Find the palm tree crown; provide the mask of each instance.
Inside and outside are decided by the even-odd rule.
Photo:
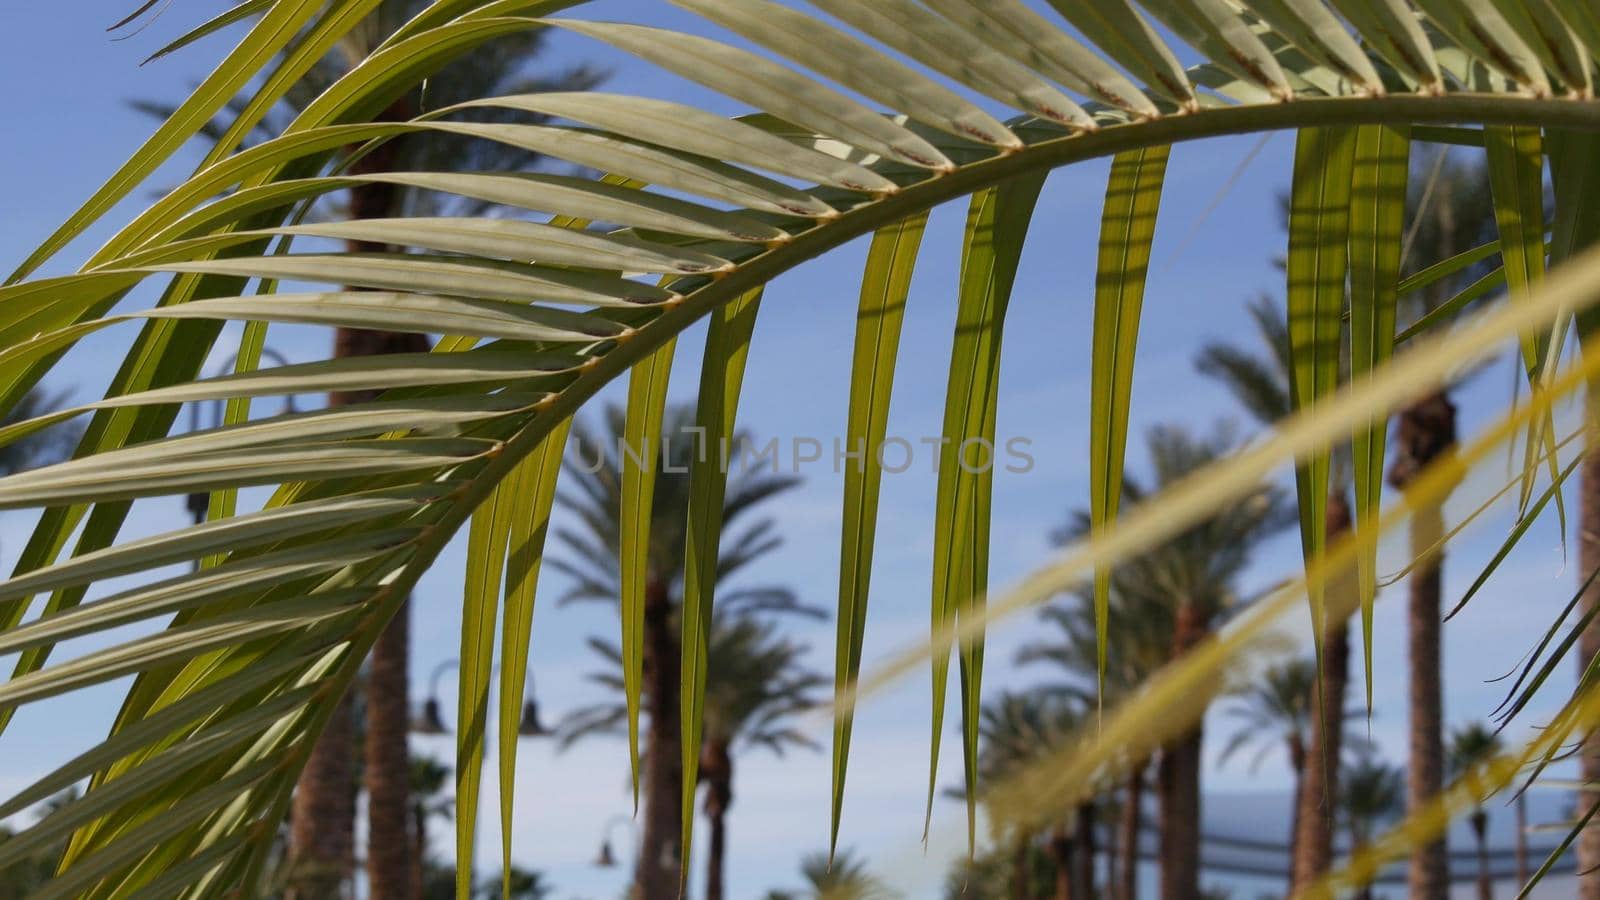
[[[764,748],[780,755],[793,747],[815,748],[815,743],[792,725],[792,719],[820,702],[815,692],[827,680],[805,666],[806,647],[780,635],[771,623],[746,615],[718,612],[712,631],[709,653],[704,735],[707,743],[721,743],[737,749]],[[589,679],[615,693],[614,698],[574,710],[561,725],[559,739],[564,746],[591,736],[625,734],[627,708],[620,698],[623,687],[620,650],[614,642],[591,637],[589,646],[606,662],[606,669],[592,674]]]
[[[554,535],[565,553],[551,558],[550,565],[573,579],[561,602],[589,601],[615,603],[620,598],[619,569],[622,454],[640,452],[623,444],[625,411],[614,406],[606,408],[600,431],[581,419],[573,426],[573,452],[563,463],[564,476],[558,502],[577,517],[577,525],[558,528]],[[682,588],[689,488],[688,469],[701,451],[695,438],[693,410],[685,407],[672,407],[666,413],[654,488],[646,580],[666,587],[675,608]],[[774,518],[764,517],[744,526],[744,520],[763,503],[799,485],[798,478],[760,469],[744,470],[735,465],[727,487],[724,505],[724,537],[716,574],[720,582],[782,546]],[[717,609],[729,612],[792,611],[801,608],[792,591],[775,585],[717,591]]]
[[[1298,771],[1303,765],[1307,736],[1311,725],[1316,687],[1316,664],[1310,659],[1291,659],[1269,666],[1242,688],[1240,700],[1228,709],[1238,722],[1237,729],[1224,748],[1220,758],[1225,759],[1252,743],[1259,744],[1259,749],[1251,764],[1253,770],[1268,752],[1286,745],[1290,747],[1291,766]]]
[[[1280,488],[1263,484],[1241,502],[1217,511],[1150,551],[1120,566],[1113,576],[1113,588],[1140,602],[1162,603],[1188,610],[1206,623],[1239,609],[1247,600],[1236,593],[1237,581],[1257,543],[1293,522],[1293,510]],[[1149,489],[1131,476],[1123,478],[1123,509],[1131,508],[1227,455],[1237,444],[1229,428],[1220,425],[1208,436],[1197,436],[1177,426],[1157,426],[1148,433],[1146,442],[1153,478]],[[1063,542],[1088,533],[1088,515],[1080,511],[1057,538]]]
[[[1367,753],[1358,757],[1354,763],[1346,766],[1340,780],[1339,807],[1341,818],[1350,832],[1354,843],[1359,846],[1369,842],[1377,828],[1398,816],[1403,809],[1404,777],[1400,770]]]

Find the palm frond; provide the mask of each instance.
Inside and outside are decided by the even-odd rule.
[[[1595,55],[1593,19],[1565,2],[1520,17],[1491,4],[1421,3],[1425,24],[1392,3],[1144,3],[1155,24],[1122,0],[1094,4],[1104,19],[1059,2],[1065,21],[1013,0],[835,5],[848,28],[785,5],[696,0],[681,5],[750,43],[558,16],[576,0],[443,0],[381,22],[373,0],[284,0],[266,7],[243,40],[123,167],[0,286],[0,407],[9,415],[87,334],[137,321],[123,365],[92,410],[73,460],[0,479],[5,505],[46,509],[17,566],[17,578],[115,549],[132,499],[270,485],[272,511],[335,502],[388,489],[419,491],[415,505],[342,524],[341,536],[379,537],[353,557],[278,584],[240,582],[179,612],[167,630],[52,664],[50,631],[105,575],[86,565],[87,581],[11,590],[0,625],[36,629],[0,699],[2,709],[123,674],[136,674],[108,741],[140,733],[116,758],[98,759],[85,797],[30,829],[29,842],[75,834],[55,893],[111,897],[184,871],[186,897],[219,896],[259,874],[296,773],[334,703],[291,704],[268,728],[241,725],[264,704],[310,690],[325,701],[346,692],[378,633],[451,538],[585,402],[692,326],[810,260],[954,199],[1027,194],[1053,169],[1083,160],[1243,131],[1398,123],[1596,128],[1600,114],[1586,80]],[[169,438],[181,402],[227,321],[286,321],[415,331],[436,314],[440,359],[484,345],[543,365],[459,382],[410,357],[274,372],[271,391],[385,390],[383,399],[342,411],[231,422],[214,433]],[[381,148],[423,147],[439,136],[471,143],[474,169],[537,156],[607,176],[523,182],[524,209],[554,218],[506,225],[480,218],[442,225],[396,209],[378,231],[301,225],[309,202],[349,183]],[[430,102],[423,84],[454,66],[493,66],[496,42],[537,41],[551,26],[611,44],[753,108],[737,121],[690,109],[630,117],[618,112],[650,105],[592,97],[595,122],[550,112],[519,78]],[[1024,217],[989,246],[970,238],[968,296],[987,298],[994,335],[950,391],[950,438],[993,434],[1004,285],[1029,229]],[[224,128],[204,167],[118,229],[73,274],[31,278],[222,112]],[[1151,563],[1152,583],[1179,589],[1241,563],[1225,553],[1199,573],[1182,558],[1186,547],[1249,538],[1275,518],[1243,502],[1212,517],[1180,517],[1170,554]],[[1587,300],[1588,281],[1551,274],[1551,292],[1520,299],[1519,309],[1434,346],[1479,359],[1494,337],[1549,328]],[[982,612],[973,601],[988,571],[955,572],[940,603],[962,621],[969,758],[976,745]],[[950,473],[951,544],[986,559],[989,483]],[[325,530],[290,532],[225,553],[227,566],[326,552],[336,539]],[[417,161],[387,174],[472,203],[509,203],[507,182],[446,181]],[[1160,438],[1157,482],[1236,452],[1227,441]],[[315,233],[430,247],[453,255],[296,253],[295,240]],[[1363,403],[1285,433],[1296,441],[1343,420],[1345,434],[1407,395],[1375,375]],[[1468,225],[1419,236],[1408,274],[1483,241]],[[784,490],[781,480],[761,480],[705,501],[719,522]],[[593,531],[618,511],[568,469],[569,495]],[[277,676],[199,707],[183,703],[262,665]],[[338,287],[322,295],[270,298],[246,290],[287,278]],[[187,529],[154,544],[170,560],[218,551]],[[244,138],[288,98],[300,111],[276,135],[241,149]],[[113,310],[142,282],[162,289],[156,308],[131,319]],[[171,741],[234,740],[229,753],[175,757]],[[661,511],[662,540],[682,548],[688,523]],[[329,54],[345,54],[343,73],[323,86],[315,73]],[[347,286],[429,297],[384,305]],[[1445,363],[1420,356],[1406,371],[1442,379]],[[15,441],[54,419],[35,415],[5,431]],[[1553,22],[1571,28],[1552,44],[1530,38]],[[688,481],[661,480],[660,496],[688,497]],[[161,587],[183,592],[207,576],[205,570]],[[1332,432],[1298,448],[1305,457],[1338,439]],[[160,734],[136,730],[174,707]],[[73,620],[95,632],[111,627],[93,616]],[[858,547],[876,525],[859,516]]]

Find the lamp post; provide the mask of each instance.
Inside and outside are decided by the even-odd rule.
[[[601,843],[593,865],[598,868],[615,868],[619,864],[613,849],[612,835],[618,825],[627,826],[631,829],[637,828],[632,818],[626,815],[618,814],[607,821],[603,828]]]
[[[202,431],[202,409],[209,411],[207,429],[221,426],[226,401],[220,397],[209,401],[193,401],[190,406],[190,432]],[[210,492],[198,491],[187,495],[186,504],[194,523],[198,525],[206,521],[209,510]],[[280,366],[286,366],[290,363],[281,353],[269,347],[263,347],[261,355]],[[227,372],[236,367],[240,354],[236,352],[219,367],[220,371]],[[294,394],[287,394],[283,400],[283,413],[295,413]]]
[[[430,675],[428,695],[421,707],[413,717],[410,729],[413,734],[439,736],[451,733],[443,718],[442,707],[439,697],[439,682],[445,673],[460,666],[460,659],[453,658],[444,661],[435,667]],[[540,718],[538,705],[534,695],[534,682],[531,673],[527,676],[522,711],[517,732],[520,737],[541,738],[553,735],[555,731],[544,726]],[[491,670],[491,675],[500,669],[495,665]]]
[[[409,729],[412,734],[435,736],[449,735],[451,731],[442,716],[442,705],[439,699],[439,683],[444,674],[460,667],[460,658],[452,658],[439,663],[430,674],[428,695],[420,709],[413,717]],[[537,704],[533,697],[533,679],[530,672],[526,680],[523,707],[517,732],[519,737],[540,738],[554,735],[554,731],[543,726],[540,720]],[[484,741],[485,756],[492,752],[497,741]],[[482,807],[480,803],[475,810],[475,817],[481,819]],[[490,671],[492,675],[499,671],[499,666],[492,666]],[[474,834],[478,830],[475,821]]]

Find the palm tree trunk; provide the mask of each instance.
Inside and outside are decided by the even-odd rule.
[[[1031,900],[1031,841],[1029,835],[1019,831],[1013,842],[1011,869],[1011,895],[1014,900]]]
[[[404,605],[373,647],[368,685],[368,726],[366,778],[369,790],[369,872],[376,900],[406,897],[410,886],[409,839],[407,832],[409,764],[406,737],[407,715],[406,610]],[[290,856],[302,885],[290,891],[290,900],[310,900],[335,895],[352,870],[355,800],[353,707],[349,696],[340,698],[299,777],[293,803]],[[340,358],[428,347],[426,337],[340,328],[335,334],[334,356]],[[393,186],[374,184],[351,190],[352,217],[374,217],[394,203]],[[336,392],[329,396],[329,406],[349,405],[370,399],[370,392]],[[381,166],[393,149],[369,155],[363,166]],[[350,242],[351,251],[374,249],[361,242]]]
[[[291,882],[285,893],[286,900],[335,900],[340,897],[353,864],[354,778],[354,719],[351,699],[348,694],[332,702],[336,704],[299,775],[292,803],[289,851]]]
[[[1443,785],[1441,643],[1441,580],[1438,565],[1430,563],[1411,573],[1409,602],[1410,710],[1408,784],[1408,810],[1421,810],[1439,794]],[[1411,896],[1417,900],[1446,900],[1449,881],[1446,845],[1442,839],[1417,848],[1412,854],[1409,878]],[[1437,510],[1421,510],[1413,525],[1413,549],[1425,549],[1431,542],[1421,538],[1443,534],[1442,522]]]
[[[372,649],[368,693],[366,781],[369,796],[368,875],[374,900],[403,900],[410,894],[409,757],[406,736],[408,715],[407,610],[403,603]],[[295,823],[291,833],[291,855],[301,868],[324,870],[343,881],[352,866],[354,803],[352,711],[348,696],[341,699],[299,779],[294,808]],[[343,357],[426,350],[429,345],[425,336],[338,328],[333,355]],[[395,185],[372,183],[350,189],[350,218],[377,218],[393,214],[399,194]],[[393,171],[398,165],[400,142],[388,141],[349,167],[353,174]],[[404,96],[379,115],[381,120],[400,121],[410,117],[411,99]],[[339,406],[369,400],[371,392],[330,394],[330,405]],[[353,240],[347,247],[352,253],[382,250],[383,246]]]
[[[1161,900],[1196,900],[1199,896],[1201,800],[1200,791],[1203,732],[1198,720],[1193,727],[1173,739],[1163,748],[1158,768]],[[1180,657],[1205,638],[1207,631],[1201,615],[1190,603],[1179,608],[1175,625],[1174,658]]]
[[[1121,868],[1119,875],[1119,888],[1115,895],[1120,900],[1136,900],[1140,857],[1142,821],[1142,808],[1147,762],[1142,761],[1130,769],[1125,788],[1125,797],[1120,826]]]
[[[1600,436],[1591,434],[1588,454],[1581,463],[1579,554],[1579,579],[1585,579],[1600,566]],[[1577,840],[1578,897],[1582,900],[1600,900],[1600,819],[1596,819],[1583,829]],[[1580,761],[1580,777],[1591,784],[1600,780],[1600,733],[1591,732],[1584,738]],[[1596,618],[1581,634],[1577,659],[1579,673],[1583,672],[1600,651],[1600,618]],[[1586,613],[1600,606],[1600,578],[1584,592],[1583,606]],[[1594,800],[1593,795],[1584,795],[1579,799],[1580,809]],[[1591,393],[1591,404],[1600,402],[1600,398]]]
[[[406,900],[410,892],[411,870],[408,831],[409,793],[409,601],[403,602],[372,647],[369,663],[364,778],[368,799],[366,869],[371,900]],[[340,328],[335,337],[335,355],[339,357],[427,351],[431,345],[422,334],[366,331]],[[371,182],[349,190],[351,219],[379,218],[394,215],[401,199],[397,185]],[[350,166],[353,175],[393,171],[398,167],[399,141],[389,141]],[[379,117],[390,122],[410,118],[410,99],[401,99]],[[347,244],[350,252],[382,252],[390,247],[353,240]],[[336,405],[371,400],[374,394],[364,393],[334,395],[331,399]]]
[[[1096,825],[1096,808],[1093,802],[1080,804],[1077,812],[1074,843],[1076,856],[1074,876],[1075,888],[1078,895],[1087,898],[1096,897],[1094,870],[1096,851],[1095,829]]]
[[[365,864],[371,900],[408,900],[411,896],[411,842],[408,838],[410,799],[409,782],[408,711],[409,603],[401,607],[375,643],[369,664],[364,777],[367,792],[368,832]]]
[[[1442,512],[1438,503],[1417,510],[1411,525],[1411,551],[1416,563],[1409,580],[1408,645],[1410,664],[1409,711],[1408,811],[1420,810],[1440,793],[1443,781],[1441,642],[1442,587],[1441,578],[1442,552],[1433,548],[1445,533]],[[1453,451],[1455,440],[1455,408],[1443,391],[1428,396],[1400,413],[1396,441],[1397,457],[1388,477],[1392,486],[1404,491],[1427,466]],[[1449,890],[1448,856],[1443,838],[1413,850],[1408,877],[1411,900],[1445,900]]]
[[[1300,821],[1303,814],[1302,797],[1305,786],[1306,746],[1300,735],[1294,735],[1287,739],[1287,751],[1290,762],[1292,775],[1291,818],[1289,833],[1288,857],[1290,862],[1286,896],[1293,896],[1295,880],[1295,862],[1298,857],[1298,847],[1300,839]]]
[[[709,825],[709,846],[706,862],[705,900],[723,900],[726,841],[726,815],[732,801],[732,761],[727,741],[706,741],[701,754],[701,773],[706,785],[704,809]]]
[[[1072,840],[1064,823],[1060,823],[1053,829],[1049,843],[1049,849],[1055,872],[1055,889],[1054,900],[1073,900],[1075,895],[1073,889],[1073,853]]]
[[[1158,768],[1158,784],[1160,795],[1160,850],[1161,900],[1196,900],[1199,896],[1199,845],[1201,733],[1198,727],[1169,743],[1163,751]]]
[[[1105,830],[1106,839],[1103,855],[1103,870],[1102,875],[1104,886],[1103,890],[1098,896],[1111,900],[1115,897],[1119,859],[1119,837],[1117,828],[1109,818],[1113,808],[1108,794],[1108,805],[1105,811],[1106,815]]]
[[[1516,875],[1519,887],[1527,884],[1530,876],[1528,859],[1526,801],[1525,792],[1519,792],[1514,802],[1515,814],[1516,833],[1514,842]]]
[[[1304,771],[1299,780],[1294,835],[1291,842],[1291,865],[1290,894],[1299,885],[1309,885],[1329,870],[1333,857],[1333,798],[1339,794],[1337,780],[1342,754],[1345,698],[1349,679],[1350,653],[1348,618],[1330,621],[1324,634],[1319,687],[1314,697],[1310,737]],[[1328,546],[1334,546],[1350,532],[1352,519],[1349,504],[1342,491],[1329,496],[1325,518]],[[1348,576],[1331,578],[1328,584],[1329,606],[1348,608],[1349,593],[1359,589]]]
[[[1349,854],[1353,857],[1359,854],[1366,848],[1367,842],[1365,837],[1353,823],[1350,829],[1351,846]],[[1368,881],[1362,885],[1354,895],[1355,900],[1373,900],[1372,883]]]
[[[1487,841],[1487,813],[1480,808],[1474,812],[1471,818],[1471,825],[1475,836],[1477,855],[1477,884],[1479,900],[1493,900],[1493,893]]]
[[[634,890],[636,900],[678,900],[681,834],[680,808],[683,776],[681,756],[678,688],[680,655],[668,584],[654,580],[646,586],[644,621],[643,671],[649,713],[644,774],[646,793],[643,832],[635,867]]]

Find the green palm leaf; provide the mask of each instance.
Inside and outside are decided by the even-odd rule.
[[[1358,132],[1349,128],[1301,130],[1297,141],[1293,195],[1290,200],[1287,290],[1291,409],[1307,410],[1332,395],[1338,386],[1341,366],[1341,328],[1348,268],[1350,202]],[[1297,464],[1295,474],[1303,553],[1308,564],[1324,555],[1327,542],[1327,514],[1332,452],[1324,449]],[[1327,623],[1322,592],[1314,588],[1310,594],[1313,634],[1320,667],[1321,645]]]
[[[975,614],[987,593],[990,513],[993,467],[996,463],[995,435],[1000,355],[1005,317],[1026,233],[1045,178],[1038,176],[1008,182],[974,197],[969,211],[963,249],[957,316],[939,457],[933,579],[933,634],[940,635],[953,624]],[[981,633],[961,642],[959,648],[964,769],[966,777],[969,850],[975,838],[976,770],[983,650]],[[936,781],[948,664],[948,653],[936,656],[933,667],[933,726],[930,747],[928,820]]]
[[[1403,130],[1381,126],[1363,126],[1357,129],[1350,202],[1349,256],[1350,260],[1350,377],[1357,384],[1390,359],[1395,343],[1396,320],[1410,145]],[[1367,709],[1371,710],[1373,618],[1377,589],[1377,542],[1372,535],[1382,501],[1387,422],[1380,418],[1352,436],[1352,477],[1355,499],[1354,531],[1361,545],[1357,575],[1360,598]]]
[[[927,221],[925,214],[879,230],[873,239],[863,277],[857,320],[849,410],[845,438],[847,451],[861,454],[856,464],[846,466],[842,521],[840,578],[835,665],[835,693],[842,697],[854,685],[860,671],[883,463],[883,451],[900,335],[913,272]],[[853,726],[853,711],[842,707],[835,714],[829,854],[835,853],[842,812],[846,769]]]
[[[1091,524],[1099,530],[1113,523],[1121,499],[1134,359],[1146,277],[1170,147],[1162,146],[1119,154],[1113,161],[1102,219],[1099,264],[1097,268],[1090,418],[1091,468]],[[1097,680],[1103,689],[1107,653],[1111,571],[1102,568],[1095,571],[1095,595]]]

